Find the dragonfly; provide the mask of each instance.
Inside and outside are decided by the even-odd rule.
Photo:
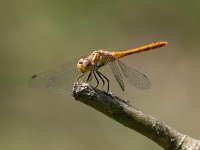
[[[86,57],[82,57],[66,63],[56,68],[40,73],[34,75],[30,78],[28,83],[29,87],[36,88],[40,88],[51,89],[60,91],[64,90],[69,86],[68,82],[73,79],[80,80],[84,76],[86,76],[86,82],[90,82],[94,79],[96,80],[96,84],[95,89],[99,86],[101,80],[102,83],[102,88],[107,82],[107,91],[111,90],[110,89],[110,83],[109,79],[106,75],[102,73],[100,68],[105,67],[103,66],[109,65],[110,69],[121,89],[124,92],[125,88],[123,77],[133,86],[140,89],[146,89],[150,88],[150,82],[147,76],[140,72],[129,66],[120,59],[123,57],[137,53],[154,49],[159,48],[168,44],[164,41],[159,41],[161,42],[156,42],[143,46],[138,47],[133,49],[120,51],[114,51],[112,52],[104,50],[96,50],[87,56]]]

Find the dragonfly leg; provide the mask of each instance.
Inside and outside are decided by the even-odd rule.
[[[97,85],[94,87],[97,88],[99,84],[99,81],[97,77],[95,72],[93,72],[95,78],[97,82]]]
[[[90,82],[92,79],[92,71],[90,71],[90,72],[86,81],[86,82]]]
[[[109,91],[109,79],[99,71],[98,70],[96,71],[99,76],[102,80],[103,83],[103,78],[106,79],[106,80],[108,84],[107,91]]]
[[[99,72],[100,71],[96,71],[96,72],[98,76],[101,80],[103,84],[102,87],[103,88],[105,84],[105,82],[103,78]]]
[[[77,81],[81,79],[79,78],[82,78],[84,75],[84,73],[82,74],[78,77]]]

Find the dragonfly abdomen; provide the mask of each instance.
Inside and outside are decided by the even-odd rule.
[[[167,44],[167,42],[156,42],[149,44],[145,46],[140,47],[128,50],[119,52],[112,52],[112,55],[117,58],[122,58],[122,57],[136,53],[143,52],[141,51],[146,51],[152,49],[158,48],[163,46]]]

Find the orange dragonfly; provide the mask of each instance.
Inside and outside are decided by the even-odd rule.
[[[129,50],[122,51],[118,52],[111,52],[103,50],[99,50],[93,51],[89,56],[78,59],[72,61],[62,65],[60,67],[41,73],[33,75],[30,79],[28,83],[30,87],[37,88],[44,88],[56,90],[65,90],[68,85],[67,83],[72,79],[76,78],[78,80],[87,74],[87,78],[86,82],[90,82],[94,76],[96,82],[96,88],[99,84],[99,80],[101,80],[104,86],[107,81],[107,91],[109,91],[109,87],[110,85],[109,80],[100,70],[100,68],[108,64],[116,80],[123,91],[125,90],[125,88],[122,76],[123,75],[132,86],[142,89],[148,89],[150,86],[150,82],[147,76],[128,66],[123,62],[119,59],[126,56],[144,51],[161,47],[167,44],[167,42],[156,42],[140,47]]]

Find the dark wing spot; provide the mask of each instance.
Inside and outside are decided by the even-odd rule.
[[[33,79],[37,77],[37,74],[36,74],[32,76],[31,79]]]

